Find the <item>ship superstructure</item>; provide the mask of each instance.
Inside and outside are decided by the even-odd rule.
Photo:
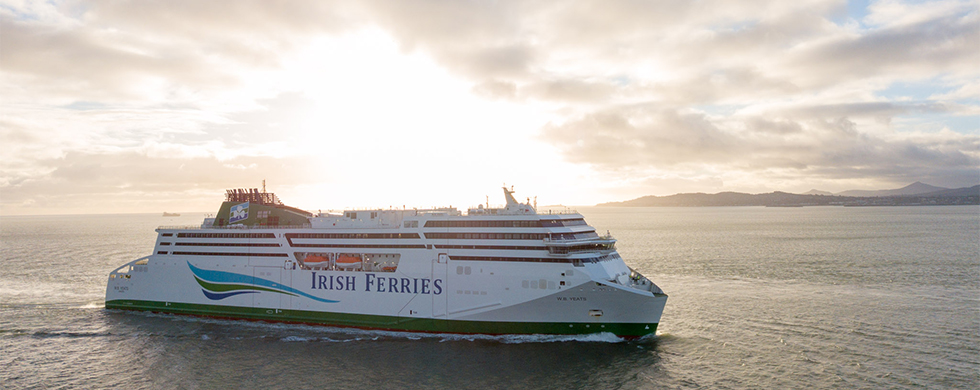
[[[503,188],[506,205],[496,208],[480,205],[463,213],[455,208],[346,210],[341,214],[311,213],[285,205],[273,194],[255,189],[229,191],[217,214],[196,227],[160,227],[153,254],[121,266],[109,275],[105,307],[204,316],[408,331],[493,334],[575,334],[608,332],[628,338],[654,334],[668,297],[652,282],[627,266],[616,250],[616,240],[608,234],[600,235],[576,212],[539,214],[531,202],[519,203],[508,188]]]

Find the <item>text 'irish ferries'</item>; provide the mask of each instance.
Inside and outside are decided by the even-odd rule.
[[[431,280],[427,278],[380,277],[372,273],[366,273],[364,277],[364,291],[373,292],[422,294],[433,294],[437,295],[442,293],[442,279]],[[319,275],[312,271],[311,289],[351,291],[357,290],[356,277],[343,275]]]

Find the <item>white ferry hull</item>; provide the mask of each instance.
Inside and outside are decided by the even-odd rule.
[[[469,261],[430,262],[435,273],[385,273],[284,269],[282,262],[222,258],[186,259],[155,255],[129,263],[112,274],[106,291],[106,308],[138,310],[223,318],[233,318],[378,329],[429,332],[497,334],[574,334],[608,332],[625,337],[637,337],[655,333],[667,296],[607,282],[595,282],[583,268],[568,264],[491,264]],[[534,281],[542,285],[566,283],[553,289],[521,287],[526,279],[516,280],[507,274],[539,275]],[[458,275],[444,271],[457,267],[470,267],[471,275]]]
[[[471,209],[467,216],[454,209],[412,210],[358,210],[339,215],[314,215],[281,204],[273,194],[251,190],[231,190],[217,215],[198,227],[159,228],[154,254],[129,263],[110,273],[106,294],[106,308],[244,319],[407,331],[496,334],[574,334],[608,332],[627,338],[655,334],[667,297],[656,285],[629,268],[617,254],[612,236],[600,236],[578,214],[538,215],[531,205],[517,203],[505,188],[506,209]]]

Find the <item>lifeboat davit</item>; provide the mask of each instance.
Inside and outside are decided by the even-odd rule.
[[[354,255],[342,254],[337,257],[336,266],[341,269],[361,269],[362,265],[362,260],[360,256]]]

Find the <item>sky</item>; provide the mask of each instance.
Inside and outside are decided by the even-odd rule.
[[[518,199],[536,199],[539,205],[583,205],[686,192],[793,192],[899,188],[916,181],[952,189],[980,184],[980,0],[898,1],[797,0],[527,1],[488,0],[338,1],[34,1],[0,0],[0,215],[217,211],[226,189],[267,187],[287,204],[306,209],[468,206],[503,203],[500,187],[513,185]]]

